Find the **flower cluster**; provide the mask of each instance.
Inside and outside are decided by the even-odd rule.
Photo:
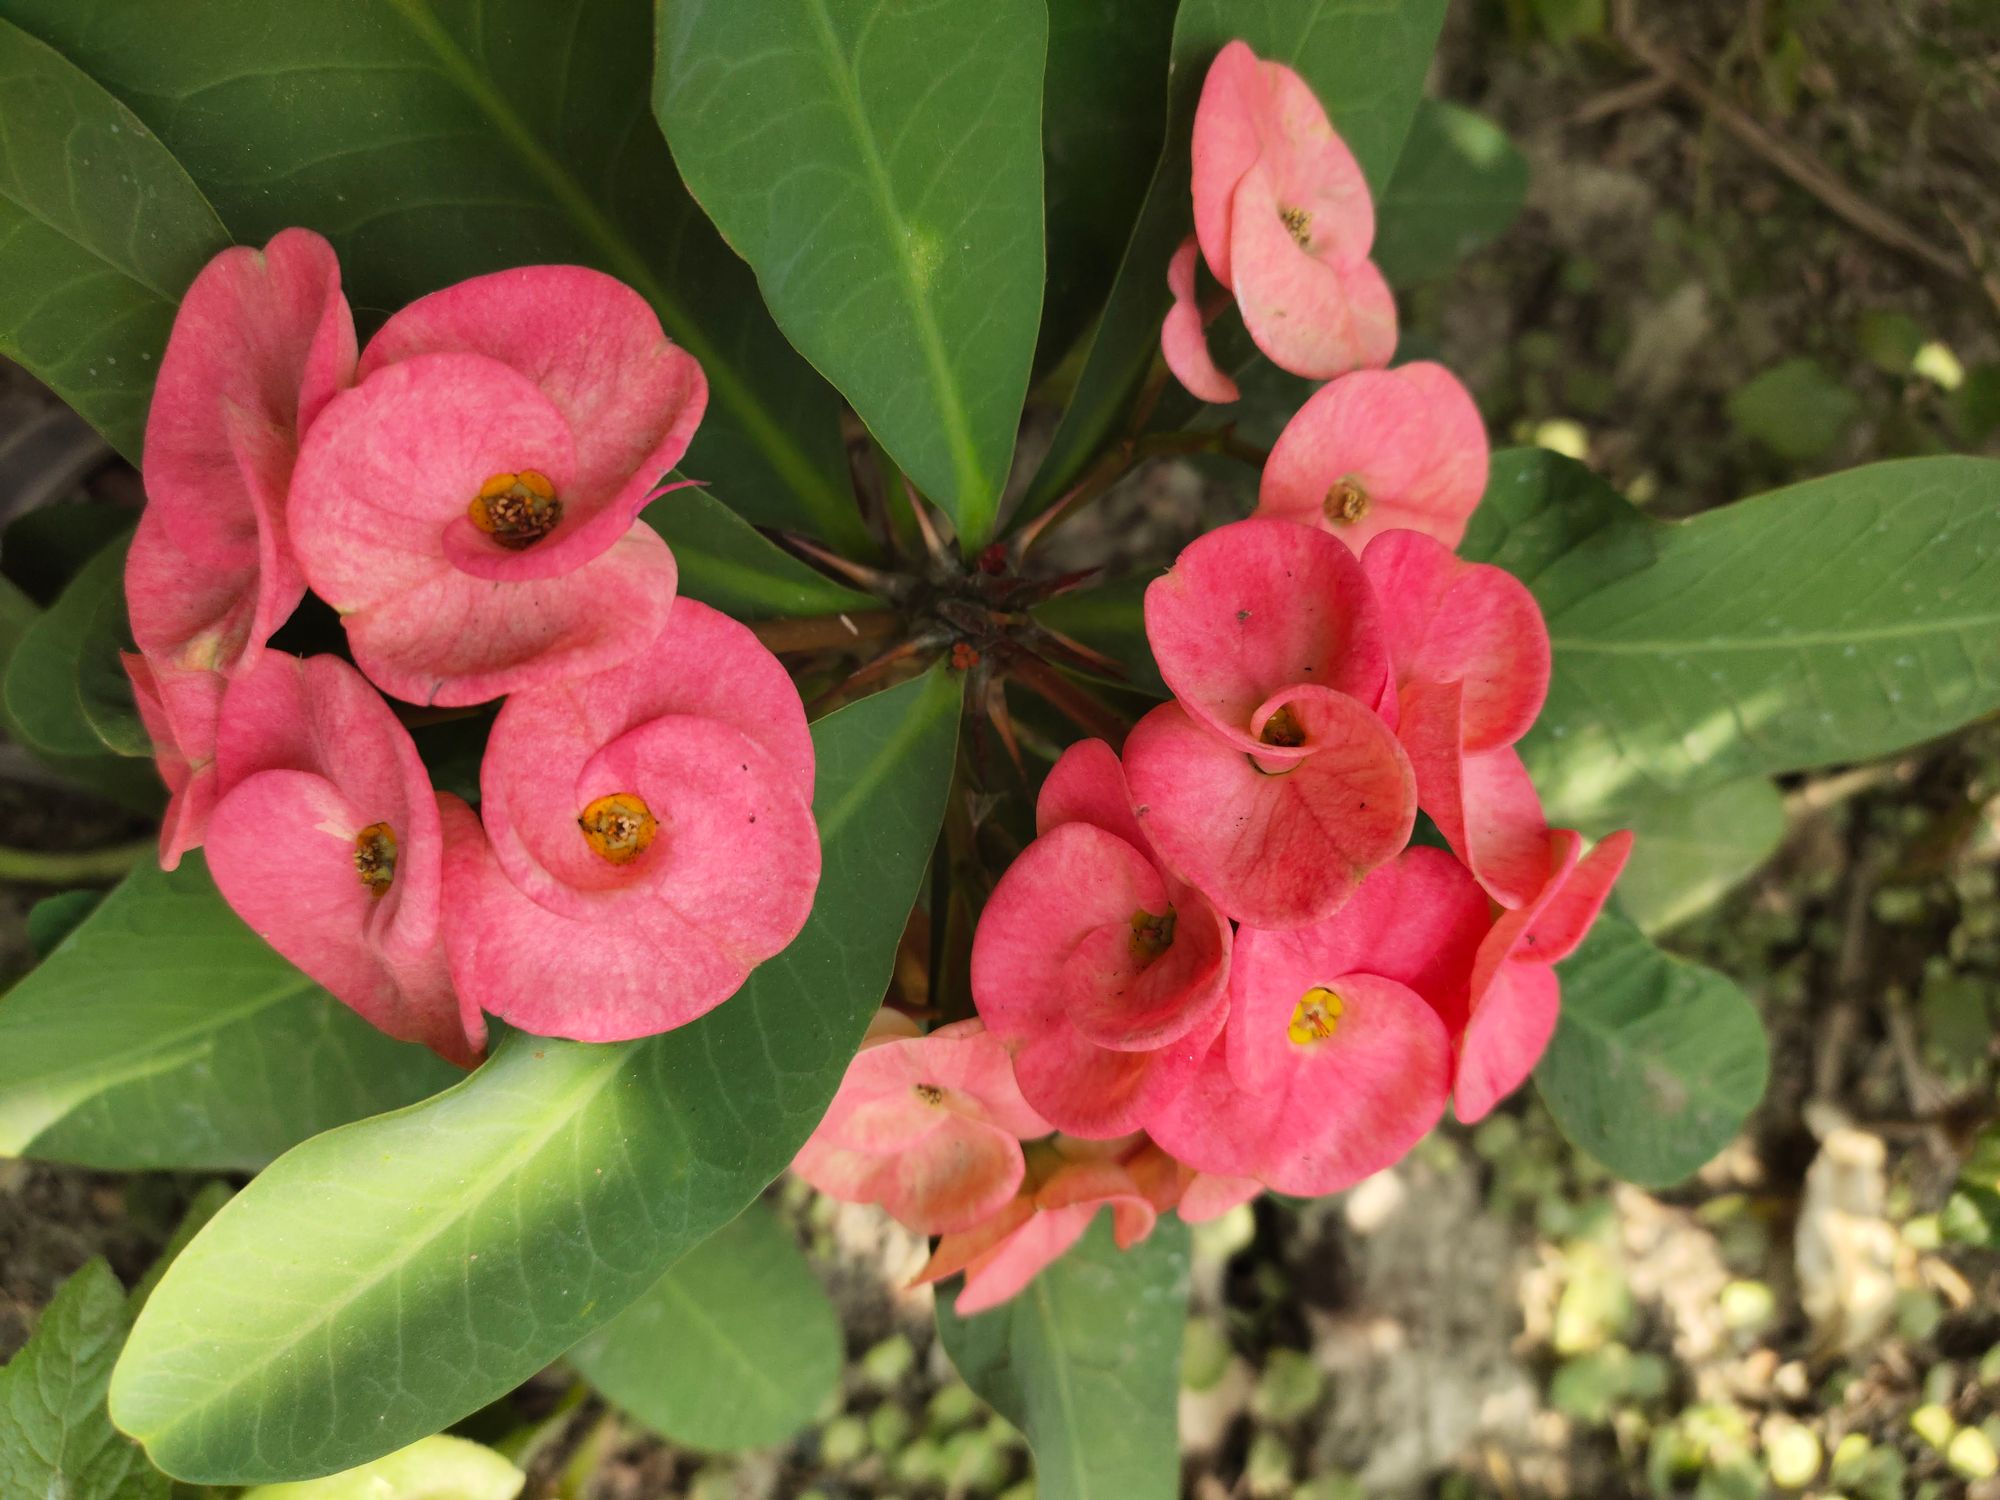
[[[1098,739],[1071,746],[1048,774],[1036,805],[1036,837],[998,880],[974,934],[970,979],[978,1017],[923,1035],[886,1013],[794,1168],[823,1192],[882,1205],[913,1230],[941,1236],[923,1281],[965,1270],[961,1314],[1011,1296],[1110,1206],[1118,1244],[1140,1240],[1164,1211],[1204,1219],[1267,1188],[1296,1196],[1336,1192],[1397,1161],[1452,1107],[1475,1121],[1526,1078],[1552,1035],[1560,1001],[1554,965],[1578,945],[1625,862],[1630,835],[1612,834],[1586,854],[1576,832],[1551,828],[1514,746],[1534,723],[1550,680],[1550,642],[1533,596],[1508,573],[1454,555],[1488,473],[1483,424],[1463,387],[1431,363],[1385,369],[1396,339],[1393,302],[1370,261],[1373,213],[1359,169],[1301,78],[1233,42],[1209,72],[1193,129],[1193,236],[1175,258],[1161,348],[1168,365],[1199,398],[1224,402],[1238,393],[1207,352],[1197,250],[1265,355],[1288,370],[1328,381],[1295,414],[1263,469],[1257,514],[1196,539],[1145,594],[1145,632],[1171,698],[1140,719],[1120,751]],[[1421,810],[1439,839],[1412,843]]]
[[[187,291],[164,355],[145,435],[146,506],[127,559],[126,594],[136,652],[125,662],[171,798],[160,845],[166,868],[201,845],[220,891],[253,928],[325,988],[383,1030],[468,1063],[483,1049],[487,1013],[541,1034],[614,1041],[679,1026],[719,1004],[803,926],[818,880],[813,751],[800,698],[782,667],[745,627],[677,594],[674,556],[639,514],[683,455],[706,407],[706,379],[636,292],[582,267],[528,267],[471,279],[404,307],[360,348],[332,248],[316,234],[292,228],[263,248],[225,250]],[[480,811],[433,787],[404,720],[502,698],[480,773]],[[290,655],[269,646],[309,589],[339,612],[352,658]]]

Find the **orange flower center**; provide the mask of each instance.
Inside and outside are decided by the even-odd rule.
[[[1309,248],[1312,217],[1310,211],[1300,208],[1281,208],[1278,215],[1296,244],[1302,249]]]
[[[638,858],[652,842],[657,831],[657,821],[643,799],[632,793],[615,793],[593,800],[576,820],[592,851],[616,866],[627,864]]]
[[[467,508],[471,523],[507,550],[523,550],[547,536],[561,520],[563,507],[550,480],[541,472],[529,469],[517,473],[503,472],[489,477]]]
[[[1336,525],[1351,525],[1365,518],[1370,507],[1370,495],[1358,482],[1350,477],[1343,479],[1330,488],[1323,503],[1323,511],[1329,521]]]
[[[1155,915],[1142,908],[1134,911],[1130,919],[1132,952],[1142,965],[1157,958],[1173,945],[1176,922],[1176,911],[1170,906],[1163,914]]]
[[[1316,986],[1307,990],[1297,1004],[1287,1028],[1287,1037],[1299,1046],[1311,1046],[1332,1037],[1344,1012],[1344,1001],[1328,988]]]
[[[377,822],[362,829],[355,837],[353,861],[359,880],[369,891],[372,898],[380,900],[393,884],[397,855],[397,838],[388,822]]]

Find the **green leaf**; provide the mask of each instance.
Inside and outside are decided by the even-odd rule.
[[[1062,493],[1107,438],[1155,360],[1160,324],[1171,303],[1165,280],[1170,255],[1192,229],[1190,145],[1193,115],[1208,65],[1226,42],[1241,37],[1264,59],[1284,62],[1298,70],[1314,90],[1379,195],[1390,178],[1415,112],[1445,9],[1441,0],[1182,0],[1174,31],[1168,121],[1163,150],[1071,401],[1020,514],[1023,519],[1038,513]]]
[[[1499,127],[1473,112],[1446,102],[1426,99],[1417,112],[1404,150],[1377,210],[1378,229],[1373,256],[1393,285],[1408,286],[1444,273],[1466,255],[1495,238],[1513,223],[1524,203],[1529,177],[1528,163]]]
[[[1806,464],[1829,453],[1850,430],[1861,412],[1860,398],[1809,357],[1795,357],[1767,370],[1734,392],[1726,404],[1732,424],[1784,460]]]
[[[1038,351],[1038,366],[1060,360],[1089,325],[1109,293],[1162,145],[1169,59],[1177,0],[1049,0],[1049,33],[1043,133],[1046,191],[1048,281]]]
[[[449,1435],[432,1436],[370,1464],[319,1479],[257,1487],[244,1495],[242,1500],[514,1500],[525,1484],[526,1476],[502,1455],[475,1442]]]
[[[938,1332],[953,1362],[969,1385],[1025,1433],[1035,1454],[1037,1500],[1170,1500],[1180,1492],[1177,1420],[1180,1356],[1188,1293],[1188,1233],[1177,1216],[1163,1216],[1148,1239],[1126,1252],[1115,1247],[1108,1213],[1100,1213],[1082,1240],[1006,1304],[968,1319],[958,1318],[941,1296],[937,1309]]]
[[[329,996],[265,944],[222,901],[197,854],[169,875],[148,863],[134,872],[35,969],[0,1000],[0,1155],[30,1156],[115,1170],[256,1168],[300,1140],[346,1121],[408,1103],[449,1084],[460,1073],[422,1048],[388,1039]]]
[[[26,925],[30,945],[37,959],[46,959],[56,946],[102,902],[105,893],[99,890],[77,889],[60,892],[37,901],[27,914]]]
[[[364,323],[461,277],[528,263],[583,262],[620,276],[652,301],[671,335],[702,361],[712,401],[685,467],[735,499],[746,515],[863,546],[867,540],[850,499],[835,395],[787,345],[760,304],[750,277],[686,195],[650,114],[651,8],[644,0],[293,0],[276,27],[263,0],[205,0],[197,6],[123,0],[3,0],[7,17],[62,52],[149,125],[202,188],[238,241],[258,244],[290,224],[324,232],[340,252],[346,289]]]
[[[317,1136],[274,1163],[221,1212],[169,1272],[141,1317],[113,1382],[113,1411],[166,1471],[200,1483],[252,1483],[355,1466],[440,1429],[505,1393],[639,1297],[682,1255],[738,1214],[788,1162],[820,1117],[885,990],[893,955],[936,835],[955,752],[960,681],[936,671],[816,722],[817,800],[824,864],[816,904],[803,934],[727,1003],[693,1024],[641,1042],[592,1046],[511,1033],[467,1082],[414,1107]]]
[[[1041,0],[936,0],[917,6],[838,0],[748,6],[738,0],[660,0],[656,108],[686,182],[728,240],[756,271],[765,300],[793,343],[839,387],[904,472],[954,518],[968,551],[985,542],[1007,477],[1036,340],[1043,281],[1041,85],[1049,21]]]
[[[670,543],[679,568],[679,591],[742,620],[819,615],[874,608],[877,601],[837,584],[780,549],[725,504],[700,489],[680,490],[647,508],[643,518]]]
[[[1709,908],[1767,860],[1780,844],[1787,826],[1783,798],[1768,778],[1753,777],[1681,793],[1641,792],[1618,805],[1601,825],[1585,830],[1598,835],[1613,825],[1631,828],[1636,834],[1632,855],[1618,885],[1620,906],[1645,933],[1661,933]]]
[[[228,244],[228,234],[194,183],[136,116],[63,57],[7,21],[0,20],[0,289],[0,353],[21,363],[85,417],[130,459],[138,460],[153,380],[181,294],[208,257]]]
[[[89,1262],[61,1287],[26,1346],[0,1372],[0,1494],[25,1500],[167,1500],[168,1480],[151,1469],[139,1447],[114,1429],[106,1410],[106,1389],[129,1323],[125,1295],[115,1275],[101,1259]]]
[[[567,1359],[609,1401],[676,1443],[710,1451],[731,1451],[778,1443],[806,1424],[839,1382],[843,1354],[840,1324],[831,1302],[788,1228],[759,1202],[695,1248],[631,1306],[582,1340]]]
[[[1598,819],[1645,792],[1687,790],[1888,754],[1954,729],[2000,706],[2000,462],[1962,457],[1923,458],[1867,466],[1807,482],[1671,524],[1644,516],[1582,466],[1542,450],[1515,449],[1495,455],[1492,481],[1461,548],[1462,556],[1501,564],[1529,583],[1547,619],[1554,650],[1554,675],[1542,720],[1521,747],[1555,816],[1573,822]]]
[[[103,549],[76,575],[53,606],[29,624],[7,662],[4,684],[7,713],[33,749],[52,756],[120,755],[140,758],[152,752],[117,654],[130,646],[122,586],[128,537]]]
[[[1580,949],[1559,966],[1563,1004],[1557,1030],[1534,1075],[1540,1094],[1568,1138],[1622,1178],[1647,1186],[1667,1186],[1688,1176],[1726,1146],[1761,1098],[1768,1078],[1769,1047],[1757,1012],[1734,982],[1714,970],[1667,955],[1617,912],[1605,911]]]

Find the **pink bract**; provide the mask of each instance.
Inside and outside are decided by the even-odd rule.
[[[1163,323],[1161,334],[1162,354],[1171,372],[1191,394],[1208,403],[1230,403],[1241,396],[1237,383],[1218,367],[1209,350],[1205,329],[1216,314],[1198,299],[1196,284],[1196,241],[1191,237],[1183,243],[1169,262],[1168,283],[1175,300]]]
[[[850,1064],[832,1105],[793,1163],[793,1170],[820,1191],[844,1201],[877,1204],[918,1234],[968,1231],[991,1217],[1014,1197],[1025,1171],[1020,1141],[1047,1134],[1051,1128],[1020,1096],[1006,1048],[975,1019],[943,1027],[927,1035],[876,1034]]]
[[[1411,770],[1395,738],[1377,716],[1350,697],[1321,689],[1301,688],[1286,701],[1296,730],[1295,745],[1283,752],[1250,753],[1212,733],[1176,704],[1161,705],[1143,718],[1127,738],[1124,762],[1143,827],[1171,867],[1227,915],[1249,925],[1278,928],[1322,920],[1337,910],[1369,871],[1404,848],[1414,825],[1415,799]]]
[[[1390,651],[1371,586],[1355,555],[1329,535],[1286,521],[1253,518],[1214,529],[1185,548],[1168,572],[1148,586],[1143,604],[1147,637],[1165,682],[1186,709],[1218,735],[1245,749],[1262,753],[1273,748],[1251,724],[1258,713],[1299,686],[1336,690],[1375,710],[1394,703]]]
[[[1118,758],[1103,741],[1074,744],[1050,771],[1038,805],[1039,835],[1003,875],[980,917],[970,961],[974,998],[986,1023],[1012,1050],[1023,1095],[1058,1127],[1074,1135],[1104,1139],[1130,1133],[1187,1082],[1223,1021],[1230,938],[1229,924],[1206,898],[1162,869],[1132,815]]]
[[[1029,1186],[985,1222],[969,1231],[944,1235],[914,1285],[932,1283],[962,1270],[966,1279],[953,1308],[963,1318],[999,1305],[1024,1289],[1034,1276],[1065,1253],[1081,1238],[1100,1209],[1112,1210],[1114,1239],[1120,1249],[1129,1249],[1150,1234],[1158,1214],[1141,1184],[1120,1163],[1099,1159],[1060,1161],[1032,1172]]]
[[[707,386],[701,367],[688,352],[668,340],[653,310],[637,292],[615,278],[581,266],[545,265],[511,269],[473,278],[420,299],[391,317],[369,343],[360,360],[359,379],[419,356],[447,353],[475,354],[499,361],[533,383],[560,415],[573,441],[558,524],[531,547],[513,553],[496,546],[469,524],[448,528],[447,553],[466,572],[498,580],[556,578],[612,547],[658,491],[660,477],[680,463],[706,408]]]
[[[1403,689],[1400,736],[1415,776],[1418,801],[1450,845],[1497,902],[1513,908],[1529,901],[1545,880],[1550,866],[1550,833],[1539,798],[1518,754],[1509,745],[1481,752],[1467,752],[1463,710],[1465,683],[1415,683]]]
[[[125,583],[129,619],[144,665],[126,663],[172,799],[162,829],[161,864],[173,869],[185,851],[201,844],[214,794],[206,768],[213,759],[217,712],[229,677],[248,666],[301,599],[305,587],[287,543],[285,510],[299,435],[339,388],[351,382],[355,361],[354,331],[331,247],[317,235],[296,229],[279,233],[264,250],[235,247],[213,258],[191,285],[176,317],[150,407],[143,467],[148,502],[127,556]]]
[[[1336,379],[1309,398],[1284,428],[1263,471],[1257,513],[1326,529],[1358,553],[1384,532],[1403,527],[1434,537],[1447,548],[1456,546],[1487,485],[1487,439],[1479,411],[1462,385],[1440,365],[1420,361],[1391,370],[1359,370]]]
[[[1459,1047],[1454,1086],[1454,1111],[1463,1122],[1475,1122],[1526,1079],[1543,1052],[1559,1018],[1560,991],[1553,965],[1576,950],[1601,910],[1631,851],[1632,835],[1624,830],[1606,836],[1581,860],[1582,839],[1572,831],[1556,829],[1551,836],[1552,858],[1548,876],[1527,906],[1501,913],[1479,948],[1471,976],[1469,1017]]]
[[[381,368],[330,404],[307,437],[295,475],[293,532],[311,587],[342,613],[357,664],[389,694],[422,704],[462,705],[607,669],[636,655],[659,634],[673,601],[677,570],[664,541],[642,522],[628,522],[603,551],[563,547],[551,554],[562,569],[549,574],[534,540],[509,553],[469,520],[470,503],[499,476],[539,475],[559,498],[573,494],[584,469],[579,442],[561,411],[534,382],[499,360],[476,353],[422,354]],[[559,541],[560,520],[545,541]]]
[[[1463,723],[1467,750],[1477,752],[1515,743],[1531,728],[1545,700],[1551,672],[1551,652],[1546,626],[1534,597],[1517,578],[1496,566],[1464,562],[1439,540],[1415,531],[1395,530],[1378,535],[1363,553],[1362,568],[1374,590],[1398,688],[1414,682],[1464,684]]]
[[[1193,215],[1202,252],[1220,283],[1234,286],[1233,238],[1235,201],[1245,176],[1262,161],[1291,208],[1310,217],[1305,229],[1318,252],[1346,261],[1366,257],[1374,236],[1374,211],[1363,174],[1312,91],[1297,72],[1284,64],[1259,60],[1248,45],[1238,39],[1223,47],[1210,67],[1196,111],[1191,142]]]
[[[811,809],[815,757],[800,698],[784,669],[747,628],[694,601],[676,600],[664,631],[642,654],[622,666],[513,694],[496,717],[482,766],[480,819],[447,822],[447,939],[454,978],[469,1001],[527,1031],[588,1041],[622,1040],[666,1031],[695,1019],[734,994],[755,966],[788,945],[809,914],[819,876],[820,849]]]
[[[268,652],[231,682],[220,719],[215,768],[222,794],[210,820],[206,857],[218,887],[237,913],[270,944],[349,1007],[389,1035],[425,1044],[450,1060],[470,1066],[484,1043],[484,1027],[476,1010],[461,1010],[448,973],[440,927],[440,810],[413,742],[384,701],[350,666],[328,655],[305,660]]]
[[[1224,1037],[1211,1051],[1194,1083],[1158,1116],[1148,1131],[1164,1150],[1200,1172],[1256,1179],[1281,1192],[1314,1196],[1344,1189],[1401,1158],[1441,1117],[1451,1078],[1451,1044],[1434,1009],[1410,987],[1367,972],[1329,974],[1294,950],[1266,950],[1253,930],[1243,931],[1232,968],[1230,1021]]]

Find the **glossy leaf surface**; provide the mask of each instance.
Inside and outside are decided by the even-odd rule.
[[[463,1074],[422,1048],[386,1038],[337,1002],[266,945],[223,902],[197,853],[171,875],[145,863],[60,941],[48,958],[0,999],[0,1153],[71,1162],[107,1169],[251,1170],[320,1131],[436,1093]]]
[[[1036,1494],[1043,1500],[1170,1500],[1178,1493],[1180,1466],[1176,1433],[1180,1356],[1188,1293],[1188,1232],[1177,1216],[1163,1217],[1148,1238],[1127,1252],[1115,1247],[1108,1213],[1100,1213],[1083,1239],[1008,1303],[969,1319],[959,1319],[947,1306],[958,1284],[946,1283],[938,1305],[938,1327],[946,1349],[965,1380],[1026,1434],[1036,1459]]]
[[[953,516],[968,547],[985,541],[1007,476],[1037,334],[1043,283],[1041,92],[1048,23],[1042,0],[935,0],[925,5],[885,5],[876,0],[810,0],[771,6],[728,0],[660,0],[656,99],[659,118],[690,189],[754,271],[767,304],[794,344],[839,387],[909,477]]]

